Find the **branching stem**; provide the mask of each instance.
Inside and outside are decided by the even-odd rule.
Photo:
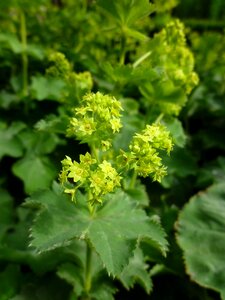
[[[27,46],[27,35],[26,24],[26,20],[25,15],[23,11],[21,11],[20,14],[20,32],[22,48],[22,80],[23,84],[22,93],[23,97],[27,97],[28,95],[28,65]]]
[[[135,187],[135,185],[137,177],[137,171],[135,170],[134,169],[133,173],[130,183],[129,189],[130,187],[131,189]]]
[[[120,56],[120,65],[124,65],[125,61],[126,49],[126,37],[124,31],[122,31],[121,41]]]

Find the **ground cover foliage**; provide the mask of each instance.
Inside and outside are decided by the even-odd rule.
[[[0,300],[29,300],[66,299],[70,300],[153,299],[193,299],[200,300],[225,299],[224,255],[225,243],[225,145],[223,132],[225,116],[225,70],[224,5],[219,0],[193,7],[193,1],[151,1],[145,0],[47,1],[10,0],[0,2],[0,185]]]

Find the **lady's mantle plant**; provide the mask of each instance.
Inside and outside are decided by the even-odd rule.
[[[115,289],[112,285],[112,278],[119,279],[126,288],[130,288],[137,280],[149,294],[152,287],[150,274],[147,270],[143,248],[144,244],[165,256],[168,247],[164,231],[159,224],[159,218],[149,217],[143,207],[143,187],[137,177],[150,177],[154,181],[160,181],[166,174],[166,167],[163,162],[163,155],[170,154],[174,142],[178,144],[175,138],[173,140],[166,126],[176,127],[172,134],[176,137],[176,132],[183,129],[176,118],[186,101],[186,96],[197,82],[197,77],[193,70],[193,61],[191,53],[186,47],[183,25],[178,21],[171,22],[161,32],[150,39],[138,30],[139,21],[153,10],[148,0],[132,1],[97,1],[97,8],[107,16],[104,23],[111,22],[112,32],[105,31],[99,38],[100,45],[104,38],[116,44],[117,50],[112,53],[111,60],[115,65],[105,63],[105,67],[92,65],[93,74],[87,72],[75,73],[63,55],[59,53],[53,54],[50,59],[56,64],[48,69],[47,76],[63,79],[66,88],[60,101],[62,105],[60,113],[70,115],[66,135],[88,145],[88,152],[80,154],[77,160],[67,155],[62,161],[62,169],[59,175],[60,185],[54,184],[52,190],[41,191],[32,195],[27,204],[40,209],[31,230],[31,246],[36,248],[39,252],[53,251],[57,248],[71,252],[74,259],[58,266],[57,274],[73,286],[72,299],[111,299]],[[133,114],[126,108],[127,98],[131,98],[130,103],[136,105]],[[125,147],[120,147],[117,139],[119,135],[126,143]],[[106,92],[91,92],[93,85],[92,75],[99,91]],[[127,54],[136,61],[125,65]],[[129,91],[131,85],[137,96],[136,100]],[[146,111],[141,121],[139,106]],[[129,132],[127,124],[135,124]],[[100,67],[104,75],[100,77]],[[119,34],[114,36],[113,29]],[[107,54],[102,48],[100,53]],[[115,37],[119,35],[119,44]],[[139,48],[135,50],[138,42]]]
[[[79,295],[87,295],[94,298],[95,288],[93,283],[99,275],[94,273],[93,269],[93,252],[98,255],[94,260],[99,260],[109,274],[115,276],[119,279],[126,282],[128,276],[136,276],[136,274],[130,274],[129,260],[132,266],[132,257],[135,256],[142,261],[142,271],[145,275],[144,285],[147,291],[150,291],[150,278],[147,274],[140,245],[142,239],[150,242],[165,255],[167,248],[167,243],[165,239],[165,234],[159,224],[149,218],[140,206],[123,188],[123,180],[130,180],[130,186],[135,187],[135,180],[137,175],[145,177],[150,175],[155,180],[160,181],[167,171],[163,165],[158,150],[166,150],[168,154],[172,148],[172,141],[169,133],[163,125],[159,124],[148,125],[140,133],[136,133],[130,143],[128,151],[121,150],[117,157],[112,147],[112,139],[122,126],[120,118],[122,110],[121,103],[113,97],[96,92],[86,94],[78,107],[74,109],[74,115],[71,119],[68,129],[68,134],[73,135],[83,143],[87,142],[91,151],[80,155],[79,162],[72,160],[68,155],[62,162],[62,169],[60,173],[60,180],[65,193],[72,194],[72,200],[60,191],[56,193],[50,191],[38,193],[32,197],[33,201],[41,203],[42,209],[35,222],[32,229],[32,245],[42,251],[48,250],[73,243],[74,239],[84,247],[83,240],[86,244],[86,257],[83,268],[83,277],[80,282],[81,288]],[[113,159],[105,159],[109,156]]]

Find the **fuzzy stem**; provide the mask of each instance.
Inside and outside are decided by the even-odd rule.
[[[28,65],[27,46],[27,36],[26,23],[26,19],[25,15],[23,11],[21,11],[20,14],[20,32],[22,47],[22,78],[23,86],[22,93],[23,97],[29,96],[28,95]]]
[[[151,55],[152,51],[150,51],[148,52],[143,55],[133,63],[133,68],[135,68],[140,64]]]
[[[162,112],[157,118],[155,122],[157,125],[159,123],[164,116],[164,114]]]
[[[124,31],[122,30],[121,42],[120,55],[120,62],[119,60],[120,65],[124,65],[125,61],[126,47],[126,37]]]
[[[135,170],[134,169],[133,173],[130,183],[129,189],[130,187],[131,189],[135,187],[135,185],[137,177],[137,171]]]
[[[97,161],[99,164],[99,150],[94,146],[96,145],[91,145],[90,150],[91,148],[91,155],[94,156],[94,157]]]

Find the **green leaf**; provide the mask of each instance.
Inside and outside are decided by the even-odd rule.
[[[55,147],[60,143],[60,141],[57,135],[51,132],[34,130],[27,129],[22,132],[18,134],[18,138],[20,139],[23,144],[24,148],[27,150],[27,153],[35,155],[41,156],[44,154],[48,154],[54,151]]]
[[[177,228],[178,232],[177,237],[178,242],[183,251],[186,269],[192,280],[205,287],[207,287],[220,292],[222,299],[225,300],[225,263],[224,259],[225,241],[225,186],[223,182],[212,186],[207,190],[196,195],[185,206],[181,212],[178,220],[178,224]]]
[[[11,105],[19,102],[19,99],[17,95],[10,93],[9,94],[6,90],[2,90],[0,93],[0,106],[5,109],[8,109]]]
[[[112,1],[108,0],[98,0],[97,4],[113,17],[119,24],[128,26],[133,25],[137,21],[142,18],[147,16],[154,11],[154,5],[147,0],[132,0],[134,1],[127,0],[119,1],[121,0],[116,0]]]
[[[20,270],[19,266],[15,265],[8,265],[5,270],[0,273],[0,300],[7,300],[14,296],[19,288],[20,278],[21,277]]]
[[[0,189],[0,244],[1,242],[1,241],[7,231],[11,226],[13,221],[13,200],[9,193],[7,191]]]
[[[1,44],[8,46],[15,54],[18,54],[22,52],[23,50],[22,44],[21,43],[17,37],[18,36],[8,33],[1,33],[0,36],[0,40]]]
[[[148,206],[149,202],[149,197],[147,193],[145,185],[142,184],[138,182],[135,188],[129,189],[126,190],[126,194],[130,197],[131,200],[136,202],[138,206]]]
[[[36,99],[40,101],[47,99],[50,100],[62,100],[64,87],[65,87],[65,84],[63,80],[56,78],[47,78],[43,76],[38,76],[34,77],[33,75],[32,80],[31,87],[31,91]]]
[[[53,272],[41,277],[35,276],[27,271],[24,275],[19,291],[19,292],[15,297],[11,298],[7,298],[7,300],[44,300],[50,300],[55,299],[53,300],[71,299],[69,295],[70,293],[70,289],[68,289],[68,285],[64,283],[61,279],[56,277],[56,276]]]
[[[105,278],[100,282],[98,282],[98,284],[95,288],[90,294],[91,297],[96,300],[114,300],[113,294],[115,294],[116,290],[116,288],[107,283],[106,278]]]
[[[27,47],[27,52],[29,56],[30,54],[30,56],[35,58],[39,60],[43,60],[44,56],[45,55],[44,50],[40,45],[36,44],[28,44]]]
[[[29,198],[34,202],[41,203],[41,209],[32,228],[32,236],[33,238],[32,245],[40,251],[44,251],[68,244],[70,240],[75,238],[89,240],[109,273],[115,275],[120,273],[128,262],[135,248],[138,239],[147,238],[154,241],[164,255],[168,247],[165,238],[165,233],[159,225],[150,220],[142,209],[138,209],[121,190],[106,197],[105,203],[94,216],[90,216],[89,212],[86,206],[86,198],[78,193],[76,205],[69,201],[68,197],[62,194],[57,195],[50,191],[38,193]]]
[[[171,133],[171,134],[173,138],[174,143],[179,147],[184,147],[186,142],[186,138],[187,138],[184,132],[184,130],[182,124],[179,120],[174,118],[171,118],[165,121],[167,127]]]
[[[142,238],[148,238],[156,243],[163,253],[164,255],[167,247],[163,232],[159,225],[150,221],[150,220],[142,209],[138,209],[129,200],[125,194],[121,191],[120,191],[110,197],[105,206],[99,211],[98,216],[89,229],[90,234],[89,237],[96,250],[99,254],[108,272],[116,275],[120,273],[128,262],[128,260],[136,244],[136,240]]]
[[[129,289],[133,287],[136,282],[137,282],[145,289],[146,293],[148,293],[149,294],[152,288],[152,282],[149,274],[147,271],[147,266],[144,261],[144,257],[142,251],[138,248],[134,251],[134,256],[130,259],[129,264],[125,267],[123,271],[119,276],[119,278],[123,284],[126,289]]]
[[[44,189],[50,187],[50,186],[52,182],[55,178],[57,174],[55,167],[47,157],[36,156],[32,155],[28,155],[23,158],[15,163],[13,166],[13,173],[21,179],[24,183],[25,191],[29,194],[39,189]]]
[[[126,28],[125,31],[126,35],[130,37],[134,38],[141,41],[146,41],[148,40],[148,36],[145,35],[138,31],[134,29],[128,28]]]
[[[154,85],[155,91],[155,95],[160,101],[164,102],[175,103],[173,104],[183,105],[186,103],[187,99],[185,92],[183,91],[181,87],[179,87],[175,86],[173,82],[171,80],[167,80],[167,81],[160,82],[156,82],[155,87]]]
[[[58,267],[57,274],[60,278],[65,280],[67,282],[73,286],[74,292],[78,298],[82,293],[83,289],[83,279],[81,275],[82,275],[83,270],[82,270],[77,266],[73,264],[69,263],[65,263]]]
[[[164,161],[168,168],[168,174],[171,175],[177,175],[180,177],[185,177],[189,175],[195,175],[198,170],[195,158],[193,156],[188,150],[175,147],[175,148],[172,152],[170,157],[164,157]]]
[[[23,148],[22,144],[18,138],[17,135],[25,126],[25,124],[21,122],[16,122],[12,123],[10,127],[6,127],[8,125],[2,122],[0,124],[0,142],[1,140],[0,147],[0,158],[6,155],[14,157],[19,157],[21,156],[23,152]]]
[[[76,205],[71,201],[69,197],[61,192],[57,194],[51,191],[44,191],[42,192],[38,192],[34,194],[27,200],[26,205],[39,205],[41,210],[38,214],[32,227],[32,231],[31,235],[33,239],[31,245],[35,247],[39,252],[41,252],[57,248],[69,243],[71,239],[76,238],[80,238],[84,239],[85,228],[89,221],[89,216],[87,211],[80,209],[83,207],[80,205]],[[85,202],[87,199],[80,194],[77,194],[77,202]]]

